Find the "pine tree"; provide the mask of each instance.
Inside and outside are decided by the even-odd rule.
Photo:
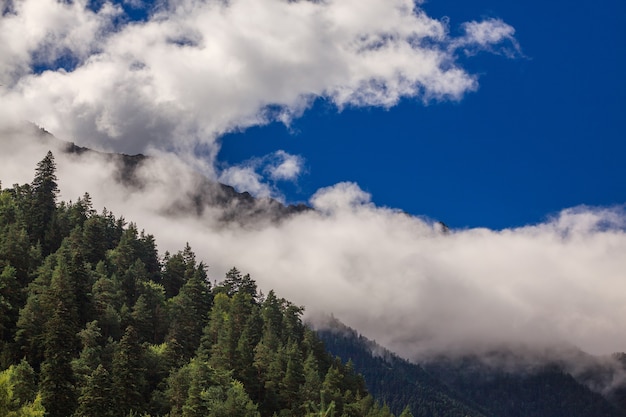
[[[280,395],[280,400],[283,407],[290,410],[293,414],[297,413],[298,409],[302,402],[301,395],[301,387],[305,382],[304,367],[301,353],[296,342],[294,341],[286,348],[287,364],[284,377],[281,384]]]
[[[37,392],[36,375],[34,370],[26,360],[22,359],[18,365],[12,366],[9,380],[12,386],[13,394],[13,401],[14,405],[20,407],[32,402],[36,399]]]
[[[172,299],[172,319],[168,335],[168,343],[171,341],[176,341],[180,348],[180,359],[187,360],[193,357],[200,343],[204,328],[208,320],[208,314],[211,308],[212,298],[204,267],[201,263],[195,271],[194,275],[187,281],[181,289],[179,294]]]
[[[78,400],[78,407],[74,416],[77,417],[114,417],[115,403],[112,390],[112,380],[108,371],[100,364],[90,375],[82,389],[81,394]]]
[[[399,417],[413,417],[413,415],[410,410],[410,407],[408,406],[406,406],[404,410],[402,412]]]
[[[44,253],[50,253],[52,248],[46,240],[45,235],[52,221],[56,207],[56,198],[59,192],[56,174],[56,166],[52,152],[49,150],[47,154],[37,165],[35,176],[31,185],[32,189],[32,203],[30,219],[30,223],[31,231],[30,235],[32,243],[41,242],[44,247]]]
[[[2,270],[0,274],[0,341],[7,341],[11,340],[14,327],[17,320],[18,314],[20,294],[19,287],[17,280],[17,270],[10,265],[6,265]]]
[[[320,373],[317,360],[312,352],[310,352],[304,364],[304,383],[301,387],[301,397],[305,406],[318,403],[320,399],[320,391],[322,382],[320,377]]]
[[[117,401],[116,408],[119,416],[125,416],[131,411],[142,411],[144,404],[144,390],[146,385],[144,359],[143,349],[139,342],[136,330],[132,326],[128,326],[116,350],[113,360],[112,378],[113,382],[113,391]]]
[[[82,349],[78,358],[72,361],[72,366],[78,385],[83,385],[89,377],[102,361],[101,355],[102,353],[102,348],[101,344],[102,338],[101,330],[98,326],[97,320],[87,323],[84,329],[79,332],[79,337],[81,341]]]
[[[171,256],[166,252],[163,262],[164,266],[162,277],[162,283],[165,289],[167,299],[176,296],[185,282],[185,277],[186,265],[182,253],[180,253]]]
[[[50,417],[65,417],[72,414],[76,404],[75,381],[71,363],[73,357],[77,349],[77,343],[76,336],[78,328],[77,311],[74,298],[74,292],[71,286],[68,268],[64,262],[59,262],[52,279],[50,291],[50,300],[54,305],[51,317],[45,324],[44,344],[45,348],[44,356],[45,358],[41,368],[41,382],[40,386],[42,397],[42,402]]]
[[[244,417],[260,417],[260,413],[257,411],[257,407],[247,394],[242,384],[238,381],[231,381],[230,385],[226,391],[225,396],[226,396],[225,400],[215,400],[211,402],[209,417],[229,417],[233,416]]]

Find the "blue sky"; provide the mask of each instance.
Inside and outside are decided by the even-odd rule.
[[[478,91],[466,94],[459,102],[433,102],[426,106],[417,100],[405,99],[392,109],[370,108],[346,109],[338,113],[333,105],[321,99],[288,129],[278,122],[224,137],[220,160],[235,163],[279,149],[304,156],[307,172],[294,184],[282,182],[279,186],[289,201],[305,201],[316,189],[342,181],[354,181],[373,196],[373,202],[443,221],[453,227],[477,227],[503,228],[539,222],[562,209],[583,204],[606,206],[625,204],[626,179],[626,3],[616,0],[603,1],[592,4],[580,2],[499,1],[473,1],[433,0],[422,6],[431,17],[449,16],[451,32],[465,21],[488,17],[500,18],[513,27],[524,56],[514,58],[483,52],[462,59],[462,64],[469,72],[480,75]]]
[[[605,0],[592,4],[577,2],[431,0],[418,6],[410,0],[351,0],[320,2],[269,0],[239,0],[231,2],[125,0],[78,2],[19,0],[0,20],[0,93],[7,120],[28,120],[43,126],[58,137],[98,149],[126,153],[174,152],[209,176],[260,196],[270,195],[290,202],[307,202],[317,190],[348,180],[372,195],[373,203],[442,221],[454,228],[488,227],[498,229],[540,222],[561,210],[579,205],[608,206],[625,204],[626,169],[622,159],[626,151],[626,4],[619,0]]]

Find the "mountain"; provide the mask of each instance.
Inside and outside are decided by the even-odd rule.
[[[569,373],[567,367],[557,361],[539,362],[525,369],[517,367],[509,368],[490,363],[483,357],[469,355],[461,358],[441,358],[424,364],[424,368],[468,399],[488,409],[496,415],[504,415],[514,417],[546,416],[553,417],[622,417],[626,415],[625,410],[599,393],[592,391],[589,387]],[[494,352],[500,357],[510,357],[510,351]]]
[[[253,291],[245,303],[238,298],[239,291],[255,284],[236,270],[219,286],[211,286],[189,246],[177,253],[158,256],[153,237],[106,210],[97,215],[87,195],[75,202],[56,202],[54,165],[48,156],[38,164],[34,182],[0,190],[0,369],[0,398],[16,398],[7,408],[48,405],[63,393],[66,407],[80,409],[80,404],[95,404],[96,387],[109,393],[96,399],[116,404],[116,394],[138,397],[124,400],[142,405],[132,411],[188,417],[196,403],[233,401],[253,415],[320,415],[326,412],[353,416],[402,414],[420,416],[623,417],[626,401],[626,355],[600,360],[580,352],[559,352],[537,366],[513,368],[492,364],[518,362],[515,351],[497,350],[489,357],[439,357],[417,365],[404,360],[337,322],[317,331],[329,351],[345,360],[332,359],[300,320],[301,309],[280,298],[268,306],[267,299]],[[233,222],[253,227],[260,222],[278,222],[311,208],[303,205],[287,206],[273,199],[257,199],[191,172],[193,186],[167,197],[174,222],[177,213],[198,214],[219,212],[223,225]],[[67,156],[95,156],[115,164],[114,180],[131,191],[151,187],[144,172],[155,160],[146,156],[101,153],[56,139],[44,130],[31,126],[38,141]],[[119,392],[123,367],[114,360],[126,349],[134,350],[137,379],[128,381],[141,387],[134,392]],[[66,378],[64,392],[56,392],[54,375]],[[51,357],[62,350],[67,355],[55,363]],[[203,391],[214,385],[217,391],[210,394]],[[379,407],[373,398],[387,405]]]
[[[374,397],[388,405],[393,412],[398,412],[408,404],[413,415],[418,417],[490,417],[495,416],[478,405],[464,398],[427,372],[420,366],[407,361],[360,335],[354,330],[332,318],[317,328],[317,334],[324,343],[329,352],[348,361],[355,370],[363,375],[368,389]]]
[[[286,205],[272,198],[256,198],[247,192],[238,192],[231,186],[217,182],[189,169],[185,174],[191,176],[194,186],[191,191],[183,190],[179,194],[171,196],[172,200],[169,207],[164,209],[173,214],[189,214],[202,215],[205,211],[214,209],[219,215],[218,221],[223,223],[236,222],[243,225],[252,225],[262,222],[279,222],[295,214],[312,209],[304,204],[292,204]],[[31,124],[26,124],[27,137],[33,137],[38,141],[47,145],[56,152],[60,152],[71,155],[97,156],[118,166],[114,173],[116,181],[132,190],[142,190],[146,185],[146,179],[141,171],[154,161],[153,157],[140,154],[134,155],[100,152],[59,139],[44,129]]]
[[[36,167],[33,182],[0,189],[0,415],[4,417],[159,417],[265,417],[282,416],[311,417],[331,415],[358,417],[393,417],[389,409],[376,403],[366,390],[362,377],[323,350],[323,344],[301,319],[304,309],[280,297],[272,290],[265,296],[258,291],[255,280],[233,267],[219,284],[210,284],[205,263],[198,261],[189,244],[176,253],[159,256],[154,237],[106,210],[97,215],[87,194],[73,202],[57,202],[58,189],[54,154],[49,151]],[[411,416],[407,409],[401,417]]]
[[[556,417],[625,417],[626,411],[623,406],[624,380],[620,387],[606,392],[605,396],[588,388],[605,379],[612,379],[614,368],[602,365],[602,360],[591,361],[591,357],[581,352],[577,356],[579,368],[576,379],[568,370],[571,366],[571,354],[566,355],[568,360],[554,359],[529,366],[528,362],[521,362],[513,351],[500,350],[492,352],[491,357],[469,355],[459,358],[438,357],[418,365],[404,360],[333,319],[319,327],[317,332],[331,353],[351,362],[354,369],[364,375],[368,390],[376,397],[390,405],[391,410],[396,410],[400,403],[408,404],[415,416],[465,416]]]

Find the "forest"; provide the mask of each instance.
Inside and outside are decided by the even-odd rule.
[[[376,402],[368,392],[363,377],[355,372],[353,365],[329,354],[315,332],[302,322],[303,309],[271,291],[264,295],[250,276],[232,268],[221,281],[210,282],[207,265],[197,259],[189,244],[176,253],[159,254],[154,236],[138,229],[135,224],[104,209],[99,213],[93,206],[88,192],[74,202],[59,201],[54,155],[50,152],[36,165],[32,183],[5,188],[0,182],[0,415],[10,417],[94,417],[167,416],[171,417],[282,416],[330,416],[363,417],[394,416],[387,405]],[[407,406],[399,414],[404,417],[413,415]]]

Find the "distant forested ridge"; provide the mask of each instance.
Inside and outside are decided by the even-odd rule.
[[[317,332],[330,352],[340,356],[365,377],[367,388],[376,398],[389,404],[392,411],[408,405],[415,416],[433,416],[450,417],[475,416],[494,417],[499,416],[518,417],[626,417],[624,388],[618,390],[605,398],[568,374],[558,363],[547,363],[530,371],[508,371],[495,367],[486,366],[479,357],[448,358],[432,359],[420,366],[404,360],[332,318]],[[593,377],[602,376],[603,369],[598,369]]]
[[[153,237],[105,209],[97,213],[87,192],[75,202],[57,202],[58,189],[54,156],[50,151],[37,165],[32,183],[0,188],[0,415],[10,417],[44,416],[55,417],[122,417],[131,416],[208,417],[245,416],[393,416],[388,406],[378,404],[366,390],[363,378],[339,359],[330,356],[315,333],[301,322],[302,309],[272,292],[261,294],[252,278],[233,268],[219,284],[211,285],[205,263],[199,262],[189,245],[175,253],[159,254]],[[400,415],[411,416],[407,408]]]

